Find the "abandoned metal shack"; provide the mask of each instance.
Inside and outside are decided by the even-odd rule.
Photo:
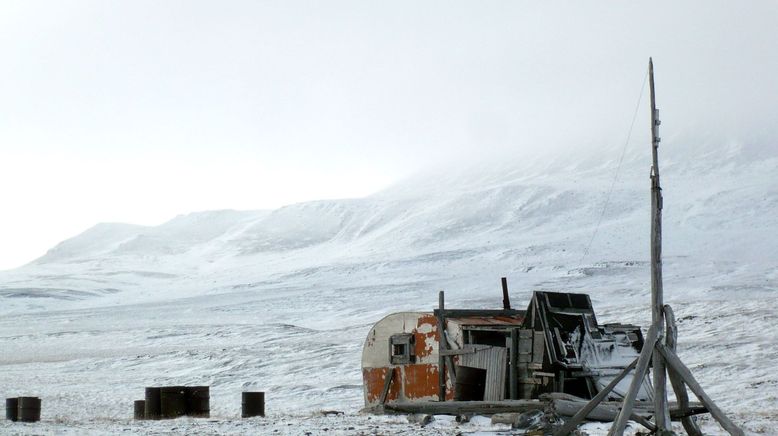
[[[362,359],[365,404],[366,410],[433,413],[481,413],[529,410],[546,406],[537,399],[556,393],[574,399],[591,399],[637,358],[643,345],[643,336],[639,326],[624,324],[598,324],[589,296],[585,294],[546,292],[535,292],[526,310],[510,309],[505,285],[505,308],[497,310],[476,310],[444,309],[442,292],[440,307],[432,312],[404,312],[388,315],[371,328],[364,344]],[[619,381],[606,399],[621,399],[632,381],[629,376]],[[637,400],[651,400],[650,382],[646,376]]]

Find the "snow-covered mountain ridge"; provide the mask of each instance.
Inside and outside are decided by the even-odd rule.
[[[437,291],[444,288],[449,306],[494,308],[500,305],[499,277],[507,275],[515,307],[525,306],[533,289],[564,290],[590,293],[600,322],[621,321],[647,325],[649,318],[649,187],[646,152],[627,153],[620,166],[619,152],[560,159],[510,159],[424,173],[366,198],[307,202],[269,211],[213,211],[183,215],[156,227],[103,223],[59,244],[31,265],[0,273],[0,385],[5,395],[41,394],[51,414],[67,416],[68,428],[88,428],[102,435],[134,428],[138,432],[171,430],[162,423],[142,431],[129,421],[132,400],[153,384],[206,384],[212,386],[212,415],[228,421],[239,409],[239,390],[254,389],[269,391],[269,413],[304,423],[317,408],[357,411],[361,405],[360,349],[369,326],[386,314],[403,310],[429,310],[437,301]],[[778,177],[778,156],[729,147],[704,153],[697,150],[670,153],[662,163],[664,198],[664,269],[666,298],[681,322],[679,352],[712,397],[751,432],[770,434],[778,427],[777,376],[769,369],[778,356],[774,327],[778,321]],[[252,431],[216,424],[194,432],[240,433]],[[718,434],[714,423],[705,421],[705,434]],[[353,417],[358,429],[364,418]]]
[[[506,274],[526,267],[577,267],[579,261],[590,264],[612,260],[646,260],[648,255],[648,185],[646,165],[635,158],[627,159],[619,170],[616,160],[605,160],[596,166],[586,161],[563,160],[539,168],[537,161],[491,163],[412,179],[366,198],[301,203],[270,211],[212,211],[183,215],[156,227],[102,223],[69,240],[64,241],[36,261],[16,271],[0,273],[0,292],[7,297],[28,296],[19,300],[35,301],[31,309],[50,298],[81,299],[65,289],[86,294],[127,294],[128,301],[136,301],[131,294],[153,283],[158,298],[197,295],[238,285],[280,277],[305,269],[326,267],[330,270],[358,269],[366,265],[397,268],[398,282],[402,282],[404,263],[426,264],[430,273],[439,272],[431,263],[486,260],[502,265]],[[662,172],[665,191],[665,256],[688,256],[698,261],[776,261],[778,250],[771,237],[778,229],[778,178],[774,177],[778,158],[743,161],[737,152],[721,162],[721,153],[698,157],[685,162],[669,161]],[[5,309],[23,309],[25,305],[5,304]]]

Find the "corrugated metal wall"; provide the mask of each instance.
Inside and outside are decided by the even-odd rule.
[[[464,354],[460,356],[460,365],[482,369],[486,369],[486,376],[484,398],[485,401],[495,401],[505,399],[505,383],[507,360],[507,349],[504,347],[500,347],[481,345],[475,345],[476,352],[471,354]]]

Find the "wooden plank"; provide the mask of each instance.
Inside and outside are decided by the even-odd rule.
[[[690,403],[682,410],[678,408],[677,403],[669,402],[668,405],[670,410],[670,414],[671,420],[676,421],[682,421],[683,418],[690,417],[701,414],[709,413],[708,409],[700,403]]]
[[[643,382],[654,349],[654,345],[657,341],[658,331],[657,325],[652,325],[649,329],[636,366],[635,372],[628,391],[623,401],[623,405],[616,421],[609,431],[608,436],[621,436],[631,415],[635,400]]]
[[[571,434],[574,429],[578,427],[581,422],[588,417],[589,413],[597,407],[629,372],[637,365],[639,359],[636,359],[629,365],[592,399],[584,406],[553,435],[556,436],[565,436]]]
[[[668,368],[668,374],[670,381],[678,402],[678,407],[682,413],[687,412],[689,405],[689,400],[687,391],[684,383],[679,374],[670,368]],[[665,305],[664,309],[666,325],[666,330],[665,341],[667,348],[675,352],[677,344],[677,326],[673,310],[669,305]],[[689,436],[701,436],[703,435],[696,422],[693,416],[686,416],[681,419],[683,427]]]
[[[491,415],[498,413],[521,413],[533,410],[544,410],[550,402],[537,400],[504,400],[502,401],[478,401],[422,402],[411,403],[407,402],[390,402],[386,404],[385,409],[402,413],[418,413],[452,415],[473,414]]]
[[[526,312],[525,310],[518,310],[512,309],[508,310],[500,309],[446,309],[443,311],[445,317],[451,318],[474,317],[490,317],[503,316],[510,317],[525,316]],[[434,309],[434,315],[437,316],[440,309]]]
[[[462,355],[459,360],[460,365],[487,370],[486,374],[484,398],[485,401],[499,401],[505,399],[505,380],[507,357],[507,351],[505,347],[487,346],[482,346],[473,354]]]
[[[515,400],[519,398],[518,389],[518,385],[519,373],[518,369],[519,357],[519,328],[515,328],[511,330],[510,341],[511,339],[509,364],[510,368],[509,385],[509,391],[510,399]]]
[[[541,331],[535,331],[534,334],[533,343],[532,362],[535,363],[542,364],[544,356],[545,342],[545,334]]]
[[[560,399],[556,399],[552,401],[552,408],[557,415],[562,416],[574,416],[561,429],[554,433],[554,436],[564,436],[572,434],[572,431],[579,425],[568,426],[568,423],[572,422],[575,417],[580,415],[583,410],[588,409],[585,414],[587,419],[595,421],[608,422],[614,421],[618,415],[620,409],[606,404],[598,404],[593,407],[589,407],[592,402],[579,401]],[[650,422],[644,417],[634,412],[630,414],[630,419],[642,425],[646,428],[652,431],[656,430],[656,426]]]
[[[518,339],[517,356],[519,364],[527,364],[533,362],[533,331],[528,329],[519,329],[518,334]]]
[[[385,378],[384,386],[380,398],[380,404],[383,405],[385,404],[391,384],[394,378],[395,367],[391,367],[388,372]]]
[[[445,356],[453,356],[467,354],[473,354],[478,350],[470,344],[467,344],[460,349],[449,349],[439,351]]]
[[[439,291],[439,310],[435,313],[437,320],[437,326],[439,339],[438,344],[438,400],[442,402],[446,400],[445,396],[446,392],[445,357],[441,351],[447,350],[446,349],[447,342],[445,337],[444,320],[444,291]]]
[[[662,327],[664,322],[663,305],[662,250],[662,196],[660,182],[658,159],[658,146],[660,141],[658,135],[659,120],[657,116],[653,66],[652,58],[649,62],[649,86],[651,113],[652,155],[651,186],[651,243],[650,247],[651,257],[652,324]],[[660,430],[671,430],[667,401],[666,382],[666,368],[661,356],[653,354],[653,373],[654,399],[656,414],[656,424]]]
[[[673,351],[669,350],[664,344],[657,343],[656,348],[673,370],[678,373],[686,384],[699,399],[712,415],[727,432],[734,436],[743,436],[744,432],[731,421],[716,405],[711,398],[707,395],[693,376],[691,372],[682,362]]]
[[[699,414],[708,413],[708,411],[700,402],[690,402],[688,408],[684,413],[679,410],[676,402],[668,402],[671,417],[673,421],[678,421],[685,416],[690,416]],[[653,413],[654,408],[653,401],[636,401],[633,407],[634,412],[640,415],[653,416],[654,412]],[[610,405],[616,407],[621,407],[621,401],[603,401],[603,404]]]

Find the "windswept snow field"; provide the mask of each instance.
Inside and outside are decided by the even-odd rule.
[[[503,429],[481,420],[462,425],[443,417],[423,429],[401,417],[373,417],[357,414],[362,404],[360,361],[362,343],[370,326],[389,312],[430,309],[436,304],[438,290],[445,290],[450,307],[495,308],[501,304],[499,277],[508,276],[513,305],[524,308],[532,290],[560,290],[590,293],[600,322],[631,322],[646,326],[649,320],[649,189],[647,153],[628,153],[603,213],[618,163],[613,150],[591,159],[516,160],[420,175],[366,198],[301,203],[270,211],[211,211],[180,216],[156,227],[105,223],[61,243],[30,265],[0,273],[0,395],[39,395],[43,402],[41,424],[0,423],[0,433],[115,434],[119,433],[296,434],[442,434]],[[666,300],[679,318],[679,354],[708,392],[730,416],[752,434],[778,434],[778,338],[778,155],[736,147],[720,147],[708,153],[668,149],[660,156],[665,199],[664,266]],[[212,420],[132,421],[132,400],[142,399],[145,385],[210,384]],[[239,420],[241,390],[267,391],[267,419]],[[702,423],[707,434],[723,433],[707,418]],[[345,416],[321,416],[321,410],[340,410]],[[590,424],[589,431],[599,435],[605,426]]]

